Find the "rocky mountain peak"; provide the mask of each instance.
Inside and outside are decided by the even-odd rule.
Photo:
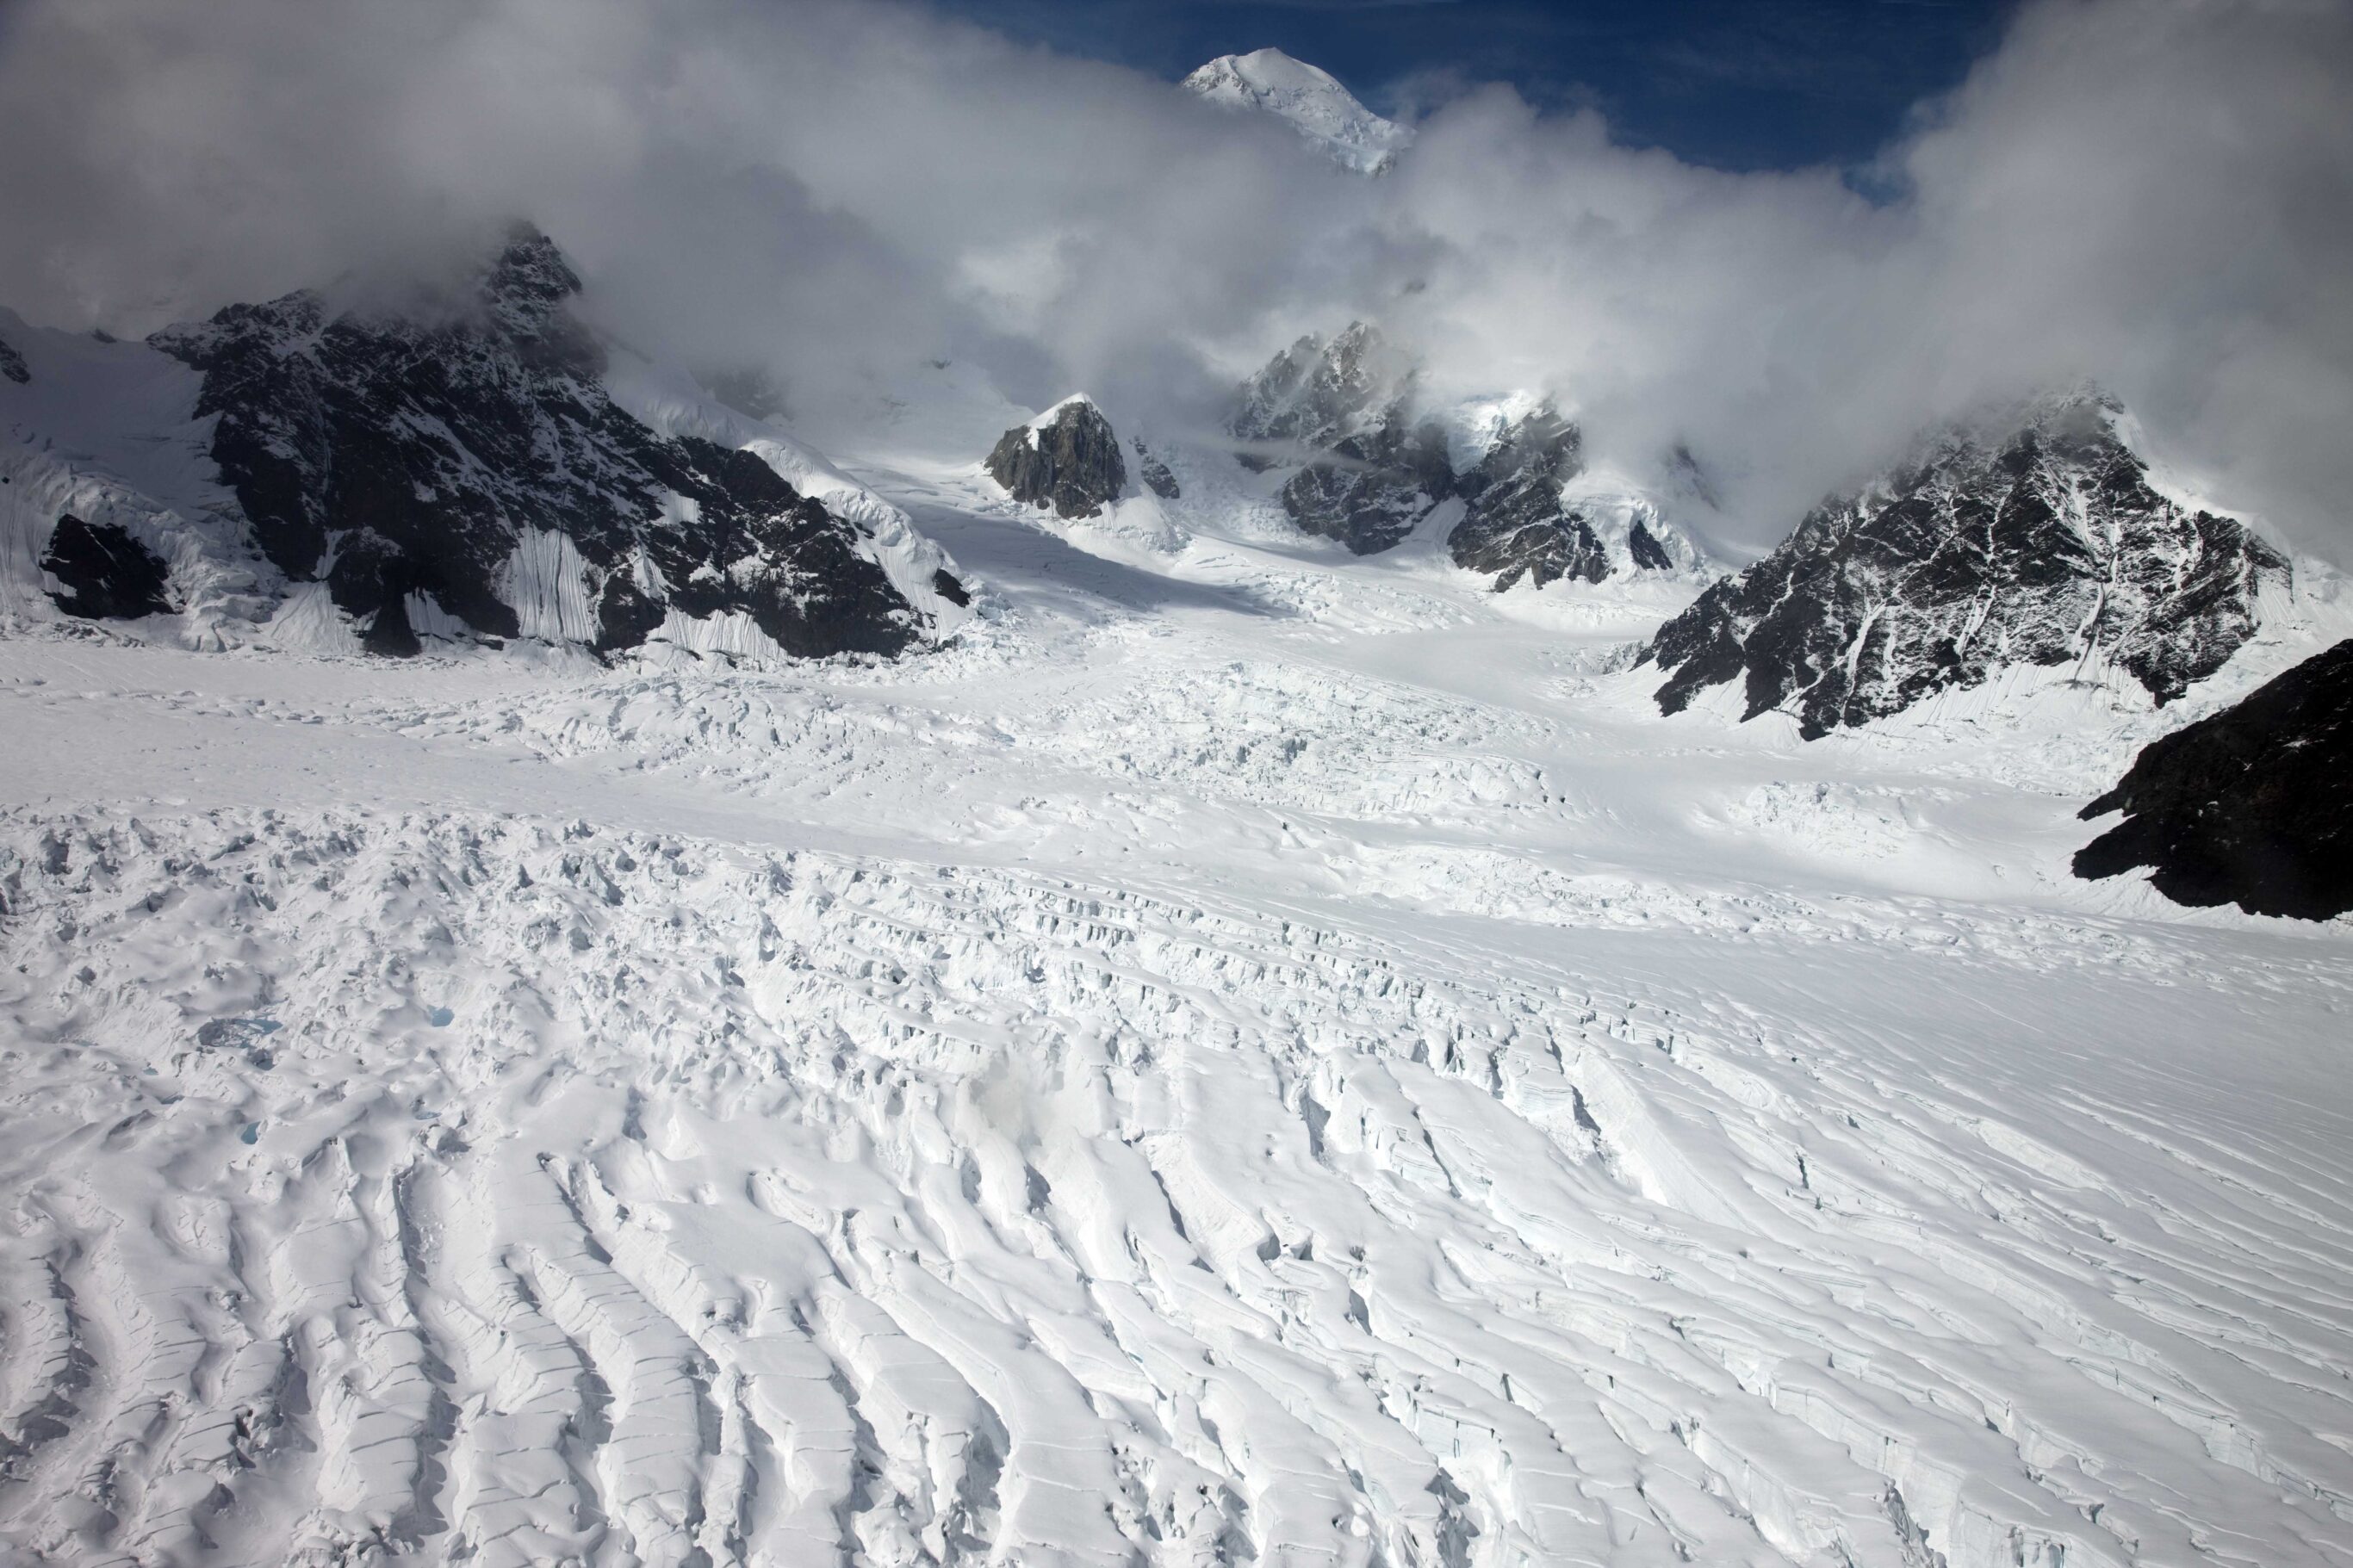
[[[1482,492],[1490,487],[1527,482],[1565,482],[1584,470],[1582,429],[1548,401],[1506,423],[1487,453],[1465,478],[1468,489]]]
[[[570,303],[582,290],[582,282],[557,245],[536,227],[524,222],[511,228],[504,246],[478,276],[476,292],[495,330],[523,350],[526,357],[539,363],[588,375],[602,368],[602,355],[592,335],[571,316]]]
[[[1417,379],[1413,363],[1369,323],[1358,321],[1331,338],[1304,335],[1243,384],[1229,430],[1252,447],[1240,454],[1245,466],[1261,471],[1288,460],[1304,464],[1281,491],[1285,510],[1303,530],[1344,542],[1356,554],[1375,552],[1396,545],[1453,486],[1442,429],[1414,416],[1411,405]]]
[[[1091,399],[1080,394],[1059,403],[1033,420],[1006,431],[985,462],[988,472],[1017,501],[1052,509],[1060,517],[1073,519],[1097,516],[1124,492],[1128,479],[1119,441],[1107,418]]]
[[[1941,689],[1976,685],[2003,664],[2114,666],[2164,704],[2220,667],[2255,630],[2263,591],[2289,583],[2287,559],[2241,522],[2171,500],[2151,484],[2147,464],[2124,439],[2122,407],[2094,388],[2074,388],[1947,426],[1924,436],[1911,457],[1848,496],[1831,498],[1810,513],[1779,548],[1736,576],[1721,581],[1659,632],[1643,655],[1671,675],[1657,695],[1662,711],[1678,712],[1703,689],[1743,679],[1747,718],[1775,709],[1793,712],[1809,739],[1900,710]]]
[[[1525,580],[1540,588],[1558,580],[1596,584],[1641,574],[1693,572],[1704,563],[1699,549],[1668,521],[1655,495],[1610,472],[1588,470],[1581,426],[1546,401],[1504,423],[1480,461],[1457,478],[1455,491],[1465,499],[1465,514],[1448,537],[1449,551],[1458,566],[1493,574],[1499,592]]]
[[[533,225],[520,222],[510,229],[503,247],[481,271],[479,287],[482,298],[494,308],[542,317],[580,293],[583,284],[559,247]]]
[[[412,654],[425,635],[496,640],[525,636],[617,650],[642,644],[677,615],[691,622],[741,615],[776,649],[796,655],[902,651],[921,635],[924,619],[885,569],[870,531],[804,494],[761,456],[697,437],[662,435],[616,404],[604,384],[605,348],[569,309],[582,284],[557,246],[523,225],[476,272],[471,306],[452,310],[446,297],[338,310],[313,290],[220,310],[206,323],[166,329],[149,343],[204,373],[197,416],[216,415],[210,454],[246,516],[254,547],[291,584],[321,580],[374,652]]]
[[[1301,337],[1242,386],[1240,406],[1229,427],[1244,441],[1292,444],[1312,449],[1327,448],[1348,437],[1363,436],[1400,414],[1416,383],[1411,359],[1391,346],[1375,326],[1359,321],[1330,339],[1313,334]]]

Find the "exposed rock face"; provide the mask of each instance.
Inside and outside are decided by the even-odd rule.
[[[2353,910],[2353,638],[2284,673],[2235,705],[2147,746],[2118,784],[2081,813],[2086,821],[2119,809],[2126,816],[2075,856],[2073,869],[2086,879],[2112,877],[2139,867],[2153,867],[2152,886],[2172,900],[2200,907],[2232,902],[2250,912],[2323,921]]]
[[[1360,321],[1327,342],[1313,336],[1301,339],[1242,387],[1241,406],[1229,427],[1240,440],[1297,448],[1307,462],[1280,491],[1286,512],[1304,531],[1339,541],[1357,554],[1374,553],[1399,543],[1438,502],[1452,493],[1454,479],[1442,428],[1412,416],[1413,368],[1371,326]],[[1275,460],[1262,453],[1244,455],[1246,463],[1262,469]]]
[[[2219,668],[2254,632],[2260,590],[2289,582],[2288,561],[2237,521],[2180,507],[2152,489],[2145,465],[2117,435],[2118,405],[2088,392],[2043,399],[1990,427],[1950,428],[1925,443],[1915,459],[1852,497],[1824,502],[1769,556],[1713,587],[1659,632],[1642,657],[1671,674],[1656,696],[1663,712],[1678,712],[1703,689],[1743,679],[1747,717],[1777,709],[1793,711],[1808,739],[1900,710],[1937,690],[1977,684],[2004,664],[2055,665],[2100,658],[2130,673],[2161,705]]]
[[[1345,439],[1364,437],[1404,418],[1404,406],[1412,385],[1413,366],[1368,323],[1357,322],[1329,341],[1309,334],[1278,354],[1242,387],[1240,405],[1229,428],[1241,441],[1288,445],[1314,451],[1328,450]]]
[[[29,371],[20,353],[4,340],[0,340],[0,375],[19,384],[28,384],[30,379]]]
[[[1638,518],[1629,529],[1629,546],[1631,559],[1639,570],[1665,571],[1673,569],[1675,563],[1667,547],[1651,527]]]
[[[1458,483],[1469,499],[1466,513],[1449,538],[1450,551],[1457,565],[1495,574],[1498,592],[1526,577],[1540,587],[1563,577],[1599,584],[1610,574],[1613,561],[1586,514],[1564,498],[1563,486],[1583,468],[1579,427],[1546,407],[1514,423],[1474,470]],[[1670,563],[1646,531],[1639,536],[1662,566]]]
[[[1280,497],[1289,516],[1305,532],[1336,540],[1358,555],[1378,552],[1398,544],[1453,488],[1444,432],[1433,423],[1409,425],[1402,417],[1389,420],[1371,431],[1344,438],[1300,470],[1283,488]]]
[[[517,578],[530,562],[559,558],[588,601],[583,639],[604,650],[642,644],[674,608],[693,618],[740,610],[789,654],[900,653],[918,637],[923,621],[865,547],[860,530],[800,493],[758,456],[697,438],[662,437],[615,405],[602,385],[603,350],[567,309],[580,284],[553,243],[521,228],[466,299],[408,313],[331,310],[315,292],[225,309],[207,323],[167,329],[149,342],[205,373],[198,415],[218,414],[211,453],[248,518],[256,544],[290,580],[325,579],[335,604],[363,622],[367,647],[386,654],[416,651],[415,605],[492,638],[519,636]],[[551,533],[572,553],[541,547]]]
[[[1166,464],[1153,455],[1139,437],[1131,442],[1138,459],[1139,476],[1145,487],[1163,499],[1169,500],[1179,499],[1181,491],[1177,481]]]
[[[1458,470],[1455,444],[1439,421],[1417,411],[1419,377],[1411,361],[1361,321],[1328,342],[1310,335],[1284,350],[1244,386],[1229,430],[1257,449],[1242,453],[1244,465],[1261,471],[1288,459],[1303,463],[1279,491],[1285,511],[1303,531],[1340,541],[1359,555],[1387,550],[1402,542],[1442,501],[1460,496],[1466,509],[1447,542],[1457,565],[1495,575],[1498,592],[1527,580],[1539,587],[1562,579],[1596,583],[1629,573],[1683,569],[1698,564],[1699,553],[1665,524],[1644,496],[1605,485],[1570,488],[1585,472],[1580,428],[1547,403],[1497,426],[1481,423],[1482,457]]]
[[[170,612],[168,563],[117,523],[89,522],[69,514],[59,517],[38,566],[64,585],[66,592],[50,594],[51,600],[66,614],[86,618],[134,618]]]
[[[1126,489],[1126,474],[1117,438],[1108,421],[1092,401],[1082,396],[1065,400],[1034,422],[1008,430],[987,458],[987,470],[1019,502],[1050,507],[1060,517],[1073,519],[1097,516]]]

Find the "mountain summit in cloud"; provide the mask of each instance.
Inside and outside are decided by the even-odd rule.
[[[1348,168],[1367,174],[1385,172],[1414,137],[1411,130],[1375,115],[1330,74],[1272,47],[1221,57],[1198,68],[1185,79],[1181,86],[1222,107],[1267,112],[1289,123],[1304,139]]]

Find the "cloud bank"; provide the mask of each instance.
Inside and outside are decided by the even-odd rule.
[[[1865,173],[1723,174],[1615,145],[1595,115],[1540,116],[1504,88],[1472,91],[1431,112],[1393,176],[1358,180],[1305,153],[1282,127],[1216,112],[1142,75],[1035,48],[889,0],[416,0],[394,7],[352,0],[14,0],[0,21],[0,300],[33,319],[129,331],[347,274],[394,278],[450,266],[514,215],[533,217],[575,255],[616,331],[701,363],[761,365],[802,405],[946,356],[978,366],[1015,400],[1040,404],[1078,386],[1155,420],[1208,421],[1236,374],[1300,331],[1370,314],[1419,353],[1448,391],[1544,386],[1582,410],[1595,449],[1635,461],[1681,440],[1708,458],[1728,495],[1721,542],[1767,545],[1821,492],[1890,456],[1919,424],[1988,398],[2090,375],[2123,395],[2189,477],[2301,545],[2353,563],[2353,8],[2327,0],[2043,0],[2022,10],[2000,48]]]

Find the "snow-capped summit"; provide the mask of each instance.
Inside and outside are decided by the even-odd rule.
[[[1184,79],[1182,87],[1223,108],[1263,111],[1287,121],[1304,138],[1345,166],[1366,174],[1383,173],[1413,138],[1412,131],[1372,113],[1330,74],[1272,47],[1244,54],[1225,56],[1207,63]]]

